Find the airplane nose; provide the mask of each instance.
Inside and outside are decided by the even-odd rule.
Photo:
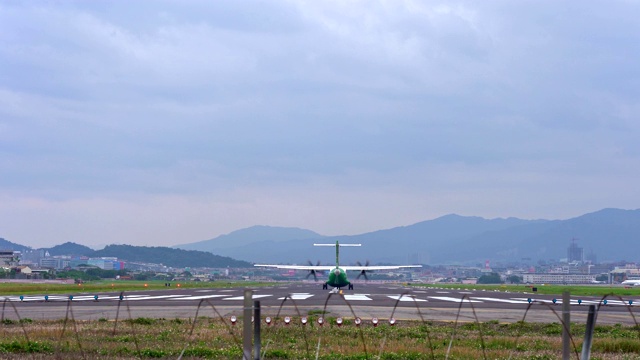
[[[340,270],[339,269],[335,269],[334,272],[335,275],[340,275]]]

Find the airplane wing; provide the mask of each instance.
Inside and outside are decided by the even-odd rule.
[[[398,266],[341,266],[341,268],[347,271],[362,271],[383,270],[390,270],[408,268],[420,268],[423,266],[421,265],[400,265]]]
[[[326,271],[333,270],[336,266],[308,265],[286,265],[264,264],[254,264],[254,266],[259,267],[265,267],[281,269],[305,270],[309,271],[313,270],[318,271]],[[401,265],[397,266],[340,266],[341,269],[348,271],[362,271],[385,270],[390,270],[408,268],[421,268],[423,265]]]
[[[335,266],[331,266],[327,265],[328,266],[316,265],[285,265],[263,264],[254,264],[254,266],[259,267],[265,267],[281,269],[299,270],[303,270],[312,271],[310,270],[319,271],[327,271],[331,270],[335,268]]]

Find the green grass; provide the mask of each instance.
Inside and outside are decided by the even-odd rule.
[[[275,283],[239,281],[187,282],[171,282],[171,287],[165,287],[166,281],[146,281],[124,280],[101,280],[97,281],[86,282],[82,284],[62,284],[40,283],[0,283],[0,295],[26,295],[61,294],[91,293],[128,291],[177,289],[204,288],[217,288],[262,287],[275,286]],[[282,285],[281,282],[276,285]]]
[[[487,359],[559,359],[562,352],[561,336],[557,333],[558,324],[485,322],[477,326],[459,326],[454,330],[454,323],[403,321],[392,327],[388,325],[336,326],[328,322],[322,328],[312,322],[303,327],[295,318],[291,325],[284,325],[281,320],[270,326],[264,325],[261,331],[263,359],[315,359],[317,350],[319,359],[444,359],[451,343],[450,359],[479,359],[484,352]],[[114,323],[113,319],[106,321],[77,321],[74,326],[66,325],[66,331],[62,332],[63,322],[35,320],[29,323],[7,323],[0,325],[0,358],[33,358],[44,359],[77,358],[145,359],[156,358],[178,358],[180,354],[189,359],[238,359],[242,357],[242,326],[226,326],[220,319],[201,317],[196,322],[140,318]],[[640,352],[640,328],[617,325],[596,326],[591,355],[595,359],[638,359]],[[571,331],[577,351],[580,352],[585,325],[572,324]],[[70,330],[77,328],[77,333]]]
[[[640,287],[631,288],[627,288],[617,285],[524,285],[488,285],[476,284],[472,285],[466,284],[423,284],[411,283],[410,286],[417,287],[457,289],[471,289],[493,291],[497,290],[502,291],[516,292],[533,294],[550,295],[556,295],[561,296],[564,291],[569,291],[572,297],[579,296],[589,296],[602,297],[607,295],[614,299],[618,296],[640,296]],[[537,288],[536,293],[532,289],[533,287]]]

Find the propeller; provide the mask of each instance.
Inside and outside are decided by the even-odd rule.
[[[367,278],[366,270],[361,270],[361,271],[356,278],[357,279],[359,279],[361,276],[365,278],[364,279],[368,281],[368,276]],[[369,266],[369,260],[367,260],[364,266]],[[358,266],[363,266],[358,260],[357,262]]]
[[[306,277],[308,279],[312,274],[314,278],[314,281],[318,282],[317,271],[315,270],[310,270]],[[308,262],[310,266],[314,266],[314,265],[310,260]],[[316,265],[315,266],[319,266],[320,265],[320,261],[318,260]]]

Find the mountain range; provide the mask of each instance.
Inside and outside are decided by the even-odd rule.
[[[343,264],[369,261],[373,264],[451,264],[470,265],[483,264],[487,259],[493,264],[566,258],[569,245],[573,242],[584,249],[585,258],[595,256],[599,262],[630,261],[640,263],[640,210],[604,209],[566,220],[526,220],[515,218],[484,219],[480,217],[464,216],[452,214],[410,225],[355,235],[325,236],[306,229],[285,227],[255,226],[239,230],[207,240],[167,247],[148,247],[125,245],[110,245],[101,250],[94,250],[83,245],[67,243],[45,249],[52,255],[115,256],[123,260],[159,263],[176,267],[192,266],[225,267],[238,267],[251,266],[250,262],[261,263],[305,264],[309,261],[331,264],[335,253],[333,248],[324,247],[314,248],[312,243],[361,243],[363,247],[342,249],[340,256]],[[0,238],[0,249],[26,251],[32,248]]]
[[[531,261],[566,258],[569,245],[573,242],[584,249],[585,257],[596,256],[598,261],[640,261],[640,210],[605,209],[566,220],[526,220],[514,218],[485,219],[480,217],[449,215],[411,225],[348,236],[324,236],[309,230],[266,226],[256,226],[240,230],[208,240],[173,246],[180,249],[207,251],[232,258],[261,263],[294,263],[301,264],[320,259],[323,264],[331,264],[335,251],[331,248],[312,248],[313,242],[334,243],[338,241],[345,243],[362,243],[361,248],[344,248],[340,255],[343,263],[364,262],[368,260],[375,264],[421,263],[426,264],[483,264],[487,259],[493,263],[512,263],[524,259]]]
[[[250,263],[245,261],[233,259],[223,256],[216,255],[209,252],[193,250],[186,250],[167,247],[154,247],[123,245],[109,245],[100,250],[95,250],[83,245],[67,242],[50,248],[44,248],[39,250],[47,251],[51,256],[62,255],[75,255],[91,257],[113,257],[130,262],[136,262],[162,264],[171,267],[181,268],[184,267],[201,267],[224,268],[229,267],[236,268],[251,267]],[[34,250],[29,247],[11,242],[0,237],[0,249],[18,251],[24,252]]]

